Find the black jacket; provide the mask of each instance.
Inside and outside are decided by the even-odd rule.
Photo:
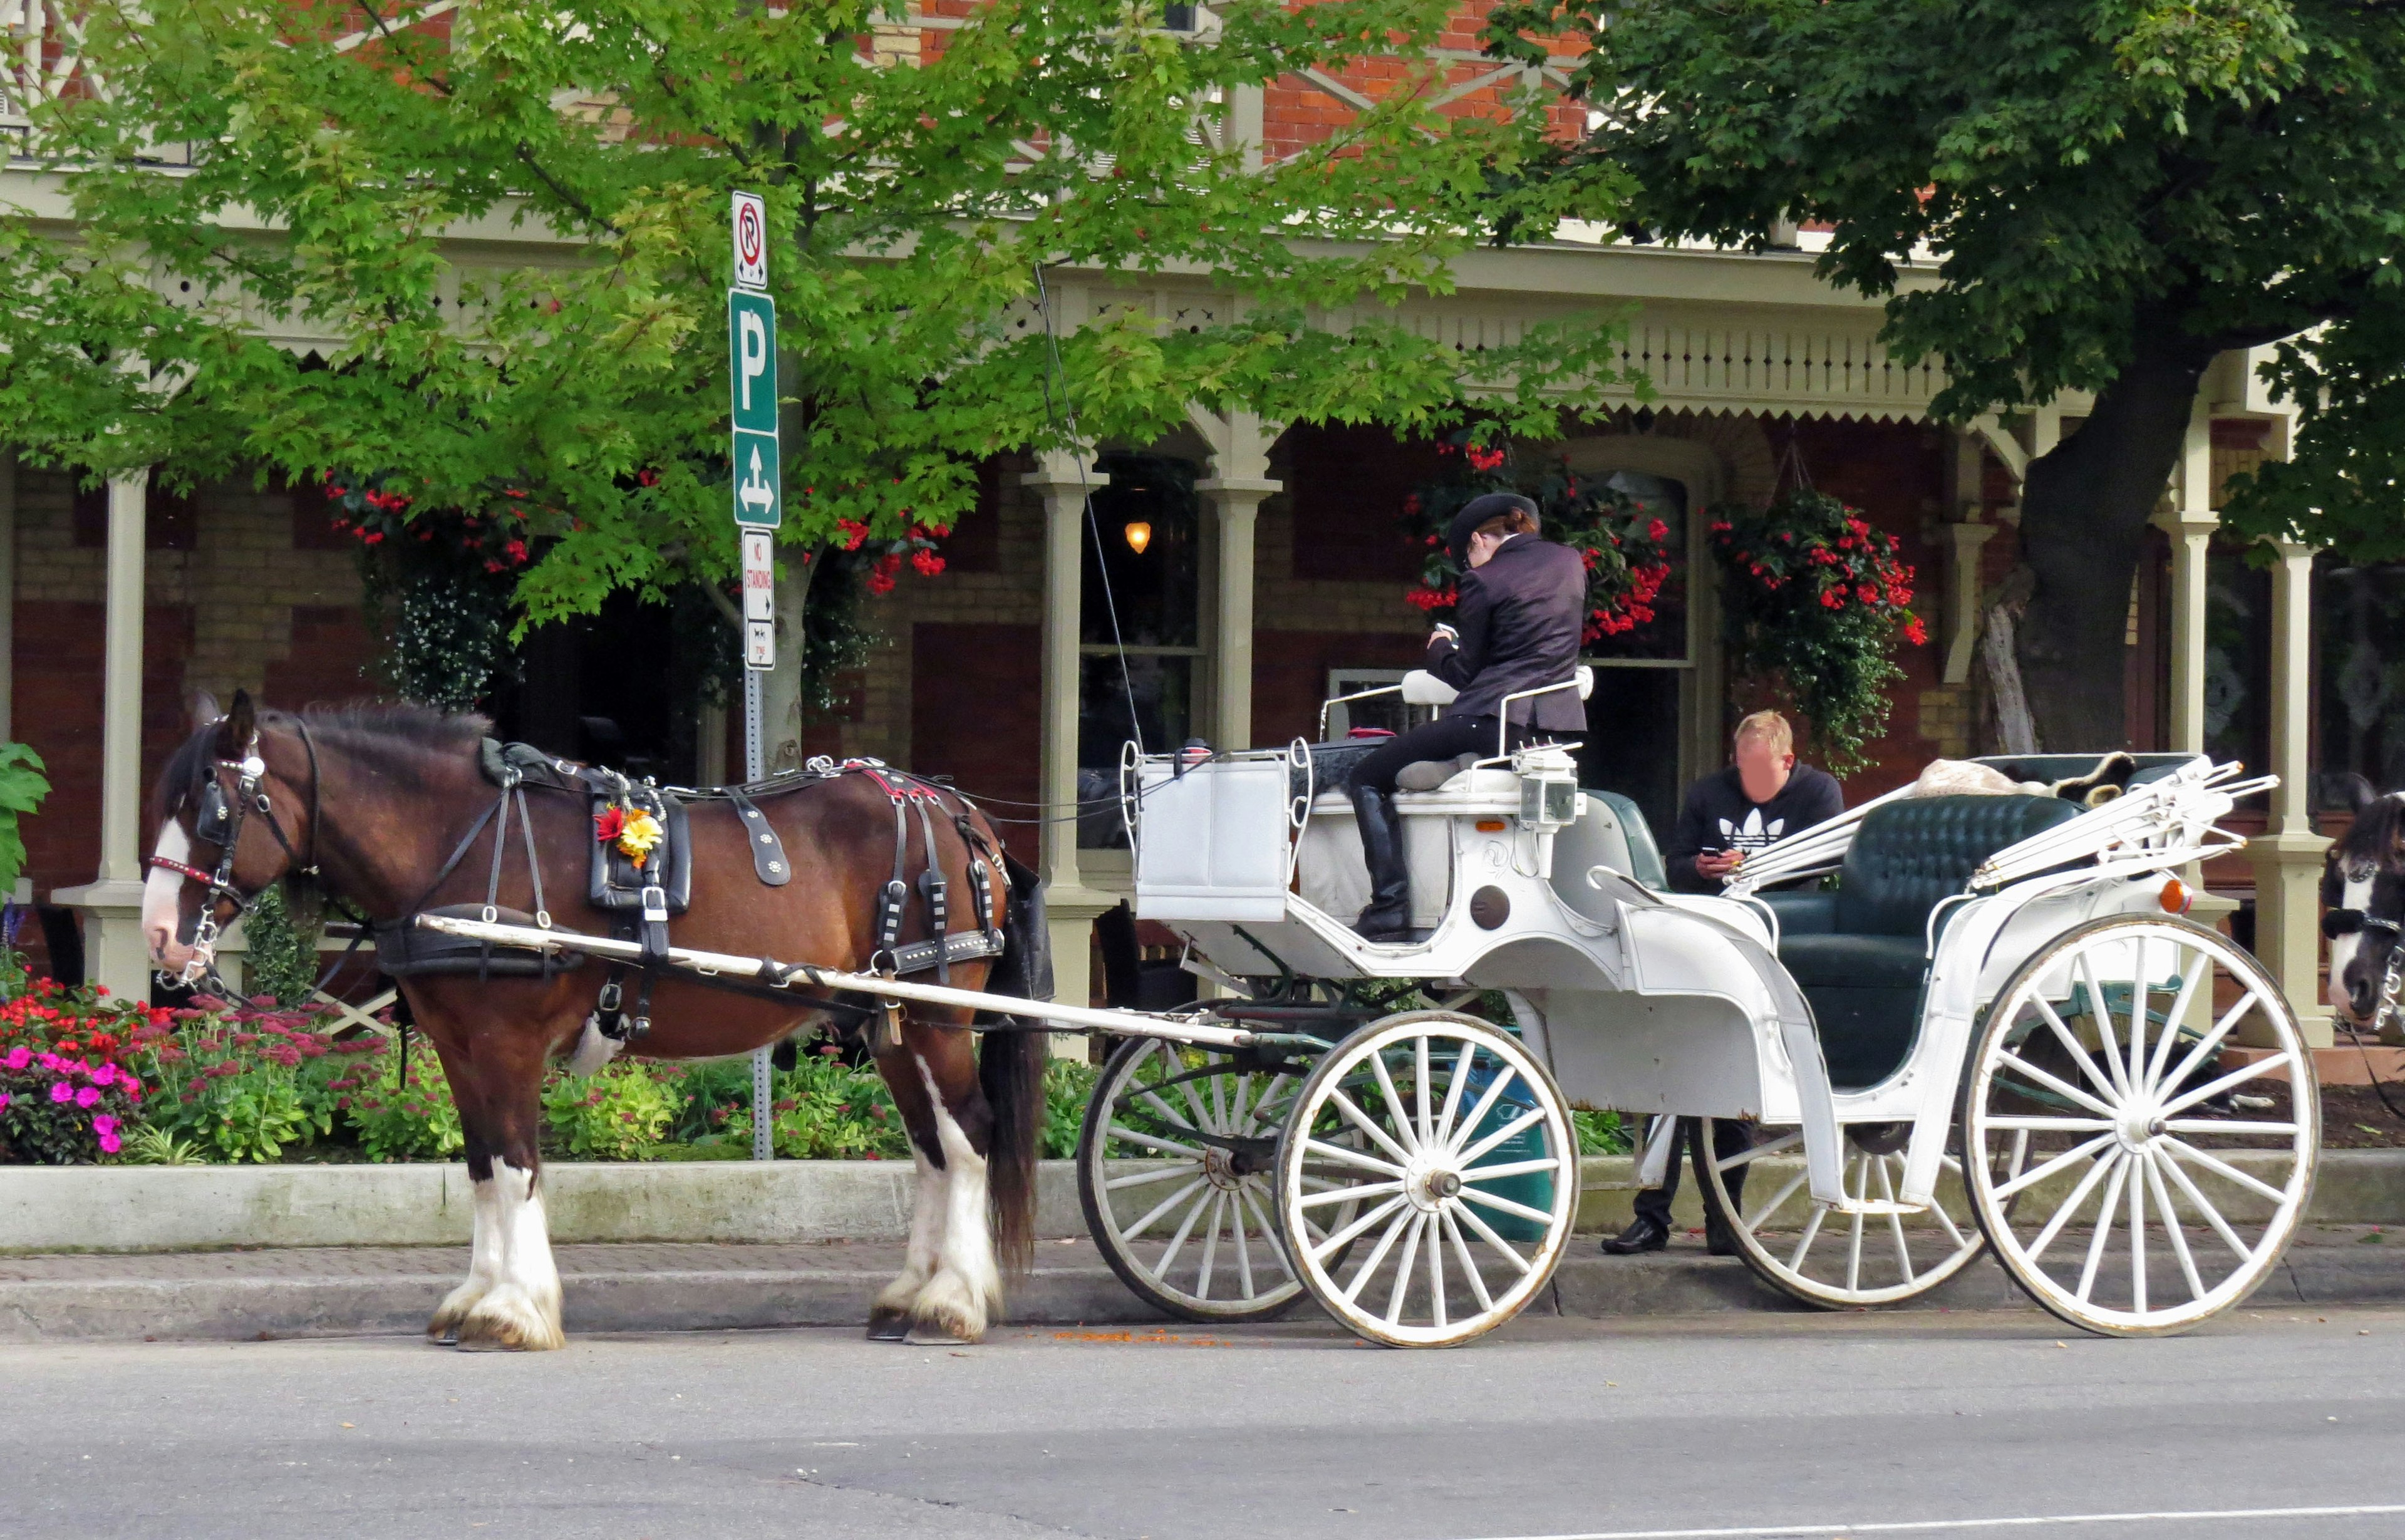
[[[1735,849],[1748,852],[1825,821],[1843,810],[1843,791],[1835,777],[1815,767],[1797,763],[1781,791],[1766,803],[1755,804],[1745,794],[1738,770],[1733,765],[1699,779],[1688,791],[1664,856],[1672,889],[1690,892],[1719,892],[1722,882],[1701,876],[1695,867],[1697,855]]]
[[[1572,679],[1582,637],[1586,579],[1582,560],[1568,547],[1525,534],[1510,538],[1484,566],[1468,571],[1460,581],[1454,624],[1461,635],[1458,645],[1441,635],[1430,640],[1426,667],[1461,693],[1444,713],[1446,719],[1498,716],[1503,696]],[[1545,731],[1577,733],[1585,730],[1584,705],[1571,689],[1512,703],[1512,719]]]

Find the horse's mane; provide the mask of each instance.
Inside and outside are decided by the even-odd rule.
[[[311,705],[297,712],[269,709],[258,713],[260,726],[303,722],[313,733],[440,753],[470,748],[491,732],[491,720],[478,713],[451,713],[411,702],[355,701],[331,705]],[[152,811],[155,819],[169,818],[196,797],[215,764],[221,719],[201,725],[172,752],[157,784]]]
[[[2405,870],[2405,791],[2380,796],[2359,808],[2350,828],[2339,839],[2332,854],[2350,870],[2360,872],[2373,867],[2394,875]]]

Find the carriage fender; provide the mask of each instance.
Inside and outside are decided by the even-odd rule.
[[[1808,1004],[1788,973],[1759,937],[1760,922],[1739,907],[1729,918],[1690,906],[1623,904],[1623,930],[1638,989],[1647,993],[1710,994],[1731,999],[1755,1023],[1758,1033],[1768,1028],[1785,1055],[1803,1129],[1807,1180],[1814,1200],[1835,1205],[1843,1200],[1842,1155],[1834,1095]],[[1736,987],[1750,979],[1752,988]]]

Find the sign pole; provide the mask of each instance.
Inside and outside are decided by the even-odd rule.
[[[781,477],[774,301],[767,292],[765,203],[754,193],[735,192],[731,208],[734,282],[727,294],[733,430],[731,448],[733,507],[742,554],[745,778],[754,782],[766,777],[768,726],[764,720],[764,676],[775,667],[774,532],[781,521]],[[771,1048],[763,1046],[752,1054],[753,1160],[773,1160]]]

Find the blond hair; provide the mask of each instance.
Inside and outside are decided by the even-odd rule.
[[[1793,752],[1793,735],[1792,725],[1781,714],[1774,710],[1760,710],[1742,718],[1736,729],[1733,743],[1740,746],[1751,740],[1762,740],[1777,753],[1787,754]]]

